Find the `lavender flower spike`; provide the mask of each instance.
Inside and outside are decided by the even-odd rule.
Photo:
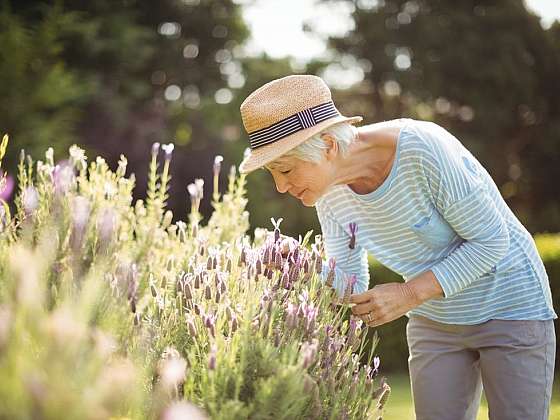
[[[216,155],[214,159],[213,169],[213,173],[214,177],[217,177],[219,175],[221,168],[221,164],[223,161],[223,156],[219,155]]]
[[[376,374],[378,373],[378,369],[380,365],[380,358],[377,356],[375,356],[374,359],[374,366],[373,373]]]
[[[274,239],[276,244],[280,238],[280,225],[283,220],[283,218],[278,218],[280,219],[276,220],[273,218],[270,219],[275,228],[274,235],[275,233]]]
[[[215,370],[216,368],[216,363],[217,349],[215,344],[212,344],[209,354],[208,361],[208,369],[211,370]]]
[[[166,160],[170,160],[171,159],[174,148],[175,147],[173,143],[169,143],[169,144],[162,145],[162,149],[164,150],[165,154],[165,158]]]
[[[355,222],[351,222],[350,224],[349,222],[349,228],[351,237],[350,241],[349,246],[350,249],[354,249],[356,244],[356,234],[358,227],[356,223]]]
[[[152,144],[152,150],[151,148],[152,155],[157,155],[159,151],[160,147],[160,143],[158,142],[156,142]]]
[[[327,277],[326,284],[327,286],[332,287],[334,282],[335,274],[336,261],[334,257],[330,257],[328,264],[330,270]]]

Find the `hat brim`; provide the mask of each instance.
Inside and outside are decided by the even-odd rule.
[[[273,161],[294,148],[298,146],[314,135],[318,133],[332,125],[344,122],[355,124],[361,122],[363,118],[361,116],[347,117],[340,115],[324,121],[316,125],[295,133],[271,144],[250,150],[250,152],[241,163],[239,167],[240,173],[249,173]]]

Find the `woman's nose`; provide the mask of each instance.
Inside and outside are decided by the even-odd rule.
[[[278,176],[279,177],[275,177],[275,181],[276,187],[278,192],[283,193],[287,192],[288,190],[288,183],[285,179],[286,178],[282,177]],[[284,179],[280,179],[283,178],[285,178]]]

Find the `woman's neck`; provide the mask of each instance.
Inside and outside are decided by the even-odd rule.
[[[373,124],[359,128],[357,138],[350,146],[347,156],[341,157],[336,172],[335,185],[346,184],[355,192],[359,194],[366,194],[373,191],[383,183],[391,171],[396,153],[397,139],[400,127],[396,126],[381,126]]]

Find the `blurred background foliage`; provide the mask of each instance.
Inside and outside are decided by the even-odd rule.
[[[455,133],[489,170],[509,204],[531,232],[560,231],[560,205],[555,182],[544,182],[559,177],[560,150],[556,136],[560,129],[560,23],[545,30],[520,0],[477,1],[361,0],[323,0],[316,3],[325,6],[347,3],[352,11],[353,29],[342,37],[329,39],[327,59],[316,59],[295,67],[292,60],[246,54],[243,47],[250,34],[242,14],[243,2],[204,0],[93,0],[54,1],[2,0],[0,12],[0,129],[11,134],[12,147],[4,165],[13,174],[20,148],[37,157],[52,144],[56,155],[63,156],[71,143],[78,143],[93,155],[102,154],[113,167],[124,152],[138,181],[137,191],[145,191],[147,159],[151,142],[173,142],[177,148],[169,201],[177,219],[186,217],[186,185],[198,176],[210,180],[210,164],[215,154],[225,154],[225,164],[238,164],[248,143],[239,117],[239,105],[251,91],[274,78],[297,72],[316,73],[331,81],[336,74],[340,83],[332,83],[335,100],[342,113],[364,115],[366,123],[405,116],[436,121]],[[285,231],[294,235],[319,227],[313,209],[302,209],[297,200],[276,193],[270,175],[261,170],[249,179],[251,226],[268,225],[269,217],[285,216]],[[348,71],[363,80],[350,86],[344,83]],[[202,210],[207,216],[210,210],[209,200],[204,200]],[[316,30],[311,21],[305,30]]]
[[[560,203],[555,179],[560,179],[560,82],[560,24],[558,20],[545,30],[537,17],[526,9],[522,0],[467,1],[441,0],[318,0],[315,4],[328,7],[344,4],[352,11],[352,29],[343,36],[329,38],[325,54],[304,64],[248,53],[244,47],[251,33],[242,13],[248,2],[225,0],[0,0],[0,130],[12,136],[3,169],[15,175],[20,148],[37,158],[51,145],[56,158],[67,155],[68,146],[76,142],[91,156],[102,155],[114,169],[122,152],[127,155],[130,171],[136,174],[135,198],[141,198],[146,188],[149,153],[152,142],[175,143],[169,202],[176,219],[187,219],[187,184],[200,177],[210,182],[213,157],[223,153],[225,166],[238,165],[248,144],[239,113],[239,105],[252,90],[273,79],[296,72],[322,75],[332,86],[334,99],[343,114],[364,116],[367,123],[401,117],[432,120],[448,128],[475,154],[491,174],[511,208],[531,233],[560,231]],[[295,236],[319,228],[314,209],[304,208],[296,199],[278,194],[268,173],[259,169],[247,179],[251,227],[270,226],[269,217],[284,217],[283,232]],[[208,217],[211,209],[209,196],[203,200],[200,211]],[[382,281],[383,271],[373,274],[373,281]],[[319,31],[310,21],[305,31]]]

